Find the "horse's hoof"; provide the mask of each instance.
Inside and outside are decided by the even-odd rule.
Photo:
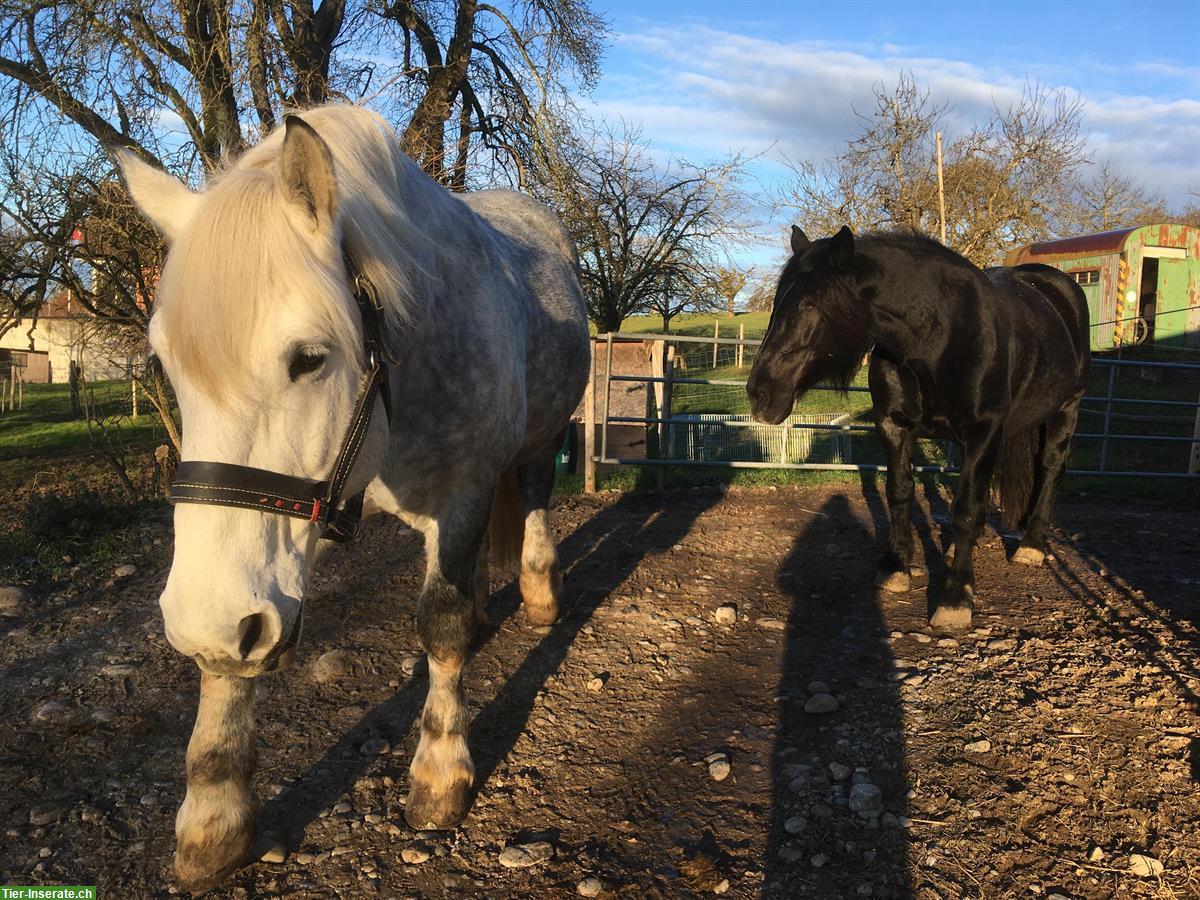
[[[219,885],[246,861],[253,838],[253,828],[237,833],[228,833],[218,841],[208,841],[203,833],[198,839],[181,838],[174,859],[174,870],[180,889],[192,894],[201,894]]]
[[[886,572],[877,572],[875,584],[884,591],[891,593],[903,593],[909,591],[911,579],[909,573],[900,571]]]
[[[465,818],[468,811],[471,788],[471,782],[466,780],[455,781],[447,790],[436,793],[429,787],[421,784],[413,784],[405,808],[405,819],[414,830],[446,830],[456,828]]]
[[[972,610],[970,606],[938,606],[930,619],[931,626],[935,628],[953,630],[966,628],[971,624]]]
[[[1040,566],[1043,562],[1045,558],[1045,553],[1035,548],[1026,546],[1019,546],[1012,557],[1012,562],[1017,564],[1029,566]]]

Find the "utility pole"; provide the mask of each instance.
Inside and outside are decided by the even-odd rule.
[[[942,132],[938,131],[936,135],[937,159],[938,190],[939,204],[940,235],[941,241],[945,246],[946,242],[946,229],[943,173]]]

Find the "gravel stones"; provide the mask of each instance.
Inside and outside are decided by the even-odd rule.
[[[878,786],[868,783],[860,783],[854,785],[849,795],[848,804],[851,810],[862,815],[878,815],[882,809],[882,792]]]
[[[27,589],[17,586],[0,586],[0,614],[14,612],[30,603],[31,595]]]
[[[405,847],[401,851],[401,858],[403,862],[409,865],[418,865],[427,861],[432,857],[433,853],[430,847],[424,843],[415,843]]]
[[[1139,877],[1156,877],[1162,874],[1165,866],[1157,859],[1147,855],[1134,853],[1130,855],[1128,872]]]
[[[837,700],[833,695],[826,693],[819,693],[812,696],[805,704],[804,709],[805,713],[812,714],[823,714],[835,712],[839,709],[839,704]]]
[[[580,880],[576,886],[576,891],[579,896],[588,897],[596,897],[603,891],[603,884],[600,879],[593,876],[589,876]]]
[[[138,567],[130,563],[126,563],[116,567],[113,573],[113,577],[117,579],[123,579],[131,577],[138,572]]]
[[[311,669],[312,678],[319,684],[328,684],[350,675],[352,670],[352,657],[346,650],[336,649],[324,653],[313,662]]]
[[[731,765],[728,758],[723,755],[709,762],[708,767],[708,773],[713,780],[719,782],[725,780],[729,775],[731,771]]]
[[[714,611],[713,618],[716,624],[731,625],[737,622],[737,611],[735,606],[730,604],[721,606]]]
[[[968,743],[964,747],[964,751],[972,753],[987,753],[991,751],[992,747],[991,742],[985,738],[980,740]]]
[[[69,809],[69,805],[64,802],[53,801],[36,805],[30,809],[28,818],[31,825],[39,827],[49,825],[61,820]]]
[[[549,861],[554,855],[554,846],[548,842],[541,841],[525,844],[508,846],[499,854],[498,861],[503,867],[513,869],[526,868]]]

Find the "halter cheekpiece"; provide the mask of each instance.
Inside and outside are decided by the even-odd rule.
[[[395,364],[397,360],[388,352],[384,339],[384,310],[374,286],[353,264],[348,254],[343,252],[348,275],[361,316],[364,349],[367,368],[366,379],[329,479],[318,481],[241,465],[204,461],[181,461],[168,495],[171,503],[195,503],[235,507],[306,519],[321,530],[320,537],[340,542],[352,540],[358,533],[365,489],[342,502],[341,494],[356,462],[371,421],[376,398],[382,394],[386,416],[391,417],[388,363]]]

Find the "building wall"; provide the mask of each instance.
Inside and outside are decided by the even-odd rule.
[[[75,360],[82,368],[84,378],[89,381],[123,378],[127,375],[127,359],[110,360],[88,327],[90,321],[83,317],[62,318],[58,317],[39,318],[33,332],[33,351],[48,354],[48,376],[40,379],[56,383],[68,382],[70,361]],[[31,350],[28,324],[22,324],[0,336],[0,348],[21,351]],[[33,381],[41,373],[30,370],[28,380]]]

